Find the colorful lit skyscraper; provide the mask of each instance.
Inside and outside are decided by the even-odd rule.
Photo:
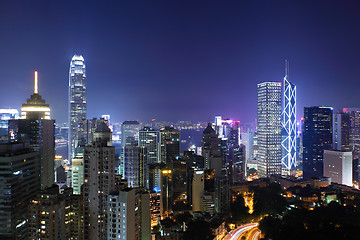
[[[282,109],[281,100],[282,93],[281,88],[281,82],[264,82],[257,85],[257,89],[258,93],[257,98],[257,120],[258,142],[258,169],[260,177],[268,177],[273,174],[281,174],[281,107]]]
[[[285,74],[283,86],[283,100],[282,123],[282,140],[281,144],[282,148],[282,175],[290,175],[292,170],[296,167],[296,128],[297,130],[296,121],[296,86],[289,81],[289,65],[287,59],[286,61]]]
[[[87,114],[86,86],[86,70],[84,58],[80,55],[74,55],[72,59],[70,64],[69,79],[69,122],[68,145],[68,157],[70,161],[75,155],[75,148],[79,146],[84,139],[82,131],[80,127],[80,122],[86,120]]]

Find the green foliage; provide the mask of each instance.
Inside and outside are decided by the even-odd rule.
[[[288,206],[288,204],[286,200],[281,194],[282,194],[282,190],[279,184],[273,183],[272,183],[267,187],[262,188],[260,187],[253,187],[252,190],[254,193],[254,215],[258,216],[267,215],[280,215],[285,212]]]
[[[199,221],[189,222],[187,230],[184,234],[184,239],[189,240],[209,240],[214,238],[214,236],[212,234],[209,223],[205,221],[201,220]]]
[[[295,209],[288,212],[282,218],[270,216],[264,218],[260,223],[259,227],[263,234],[265,234],[265,239],[282,240],[287,239],[291,239],[295,240],[299,239],[340,239],[345,240],[360,239],[360,212],[355,208],[342,206],[335,202],[332,202],[327,206],[318,207],[312,211],[304,209]]]
[[[248,222],[250,217],[251,217],[249,213],[248,212],[249,210],[245,205],[244,199],[242,195],[237,195],[235,201],[232,203],[231,204],[230,208],[232,217],[232,221],[237,224]]]

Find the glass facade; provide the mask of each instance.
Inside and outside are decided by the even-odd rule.
[[[75,148],[81,145],[85,145],[85,142],[82,129],[79,126],[81,125],[81,121],[85,121],[87,117],[87,111],[86,88],[86,70],[84,58],[80,55],[74,55],[72,59],[70,64],[69,79],[69,119],[68,148],[68,157],[70,161],[75,155]]]
[[[281,174],[281,111],[282,107],[281,102],[282,95],[281,86],[281,82],[264,82],[257,85],[257,89],[258,93],[257,98],[257,120],[258,142],[259,149],[258,150],[258,171],[260,177],[268,177],[273,174]]]
[[[289,83],[288,76],[288,63],[286,60],[286,73],[284,78],[283,89],[283,101],[282,124],[282,144],[281,142],[282,150],[282,175],[291,175],[291,171],[296,167],[296,131],[297,127],[296,122],[296,86],[290,82]]]

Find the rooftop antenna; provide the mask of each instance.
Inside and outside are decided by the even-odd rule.
[[[285,78],[288,79],[289,71],[289,64],[287,58],[285,61]]]
[[[39,72],[35,71],[34,76],[34,94],[38,94],[38,73]]]

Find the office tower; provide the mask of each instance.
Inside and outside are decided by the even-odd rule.
[[[121,141],[120,166],[120,170],[119,174],[123,176],[124,177],[125,176],[124,169],[124,152],[123,150],[125,146],[134,146],[138,141],[139,131],[141,126],[139,122],[135,121],[126,121],[121,124]]]
[[[167,217],[172,213],[173,201],[173,197],[172,199],[173,193],[173,173],[171,169],[170,168],[166,168],[161,171],[161,190],[160,188],[161,195],[161,199],[160,206],[161,214],[163,217]]]
[[[86,143],[84,139],[82,128],[80,127],[81,121],[85,121],[87,117],[87,107],[86,84],[86,70],[84,58],[80,55],[74,55],[70,63],[69,76],[69,120],[68,143],[68,158],[70,162],[75,155],[75,149],[79,146],[84,146]]]
[[[211,123],[207,123],[209,124],[203,132],[202,137],[202,155],[204,158],[204,169],[214,169],[217,176],[220,176],[222,171],[222,166],[221,145],[221,140],[218,136],[213,128],[212,129]]]
[[[121,147],[127,146],[131,146],[132,145],[136,142],[138,142],[139,131],[141,126],[139,122],[135,121],[126,121],[122,123],[121,128],[121,139],[122,139],[121,143]]]
[[[245,156],[245,160],[247,161],[252,158],[253,158],[253,153],[254,141],[254,137],[255,133],[253,132],[248,131],[246,132],[242,132],[241,135],[241,141],[242,143],[245,147],[246,151]]]
[[[231,174],[230,183],[237,183],[245,180],[246,174],[247,174],[246,165],[245,155],[246,151],[245,145],[241,144],[230,151],[230,155],[232,160],[232,165]]]
[[[297,128],[296,121],[296,86],[289,81],[289,65],[286,59],[285,75],[283,85],[283,99],[282,122],[282,140],[281,144],[282,148],[282,175],[287,176],[292,175],[294,170],[296,166],[296,132]]]
[[[205,183],[204,176],[205,178],[204,171],[202,170],[195,170],[194,173],[192,181],[192,199],[191,197],[192,205],[192,211],[194,212],[198,211],[202,211],[201,199],[204,193],[205,186],[204,183]]]
[[[351,150],[353,154],[353,179],[355,184],[359,185],[360,179],[360,163],[359,159],[360,147],[360,108],[345,108],[344,107],[343,112],[350,115],[351,125],[350,142]]]
[[[37,72],[35,72],[35,83],[34,92],[24,105],[22,105],[21,112],[22,119],[13,120],[9,120],[9,136],[11,137],[10,141],[29,142],[31,147],[36,151],[40,151],[40,159],[39,174],[41,178],[40,185],[41,183],[41,189],[51,186],[54,182],[55,176],[54,157],[55,158],[55,134],[54,130],[55,120],[50,119],[50,108],[48,104],[47,105],[38,92],[37,81]]]
[[[8,142],[9,140],[9,120],[14,119],[19,119],[19,113],[17,109],[0,109],[0,143]]]
[[[153,185],[154,181],[151,181],[151,185],[149,181],[150,176],[149,175],[149,166],[153,166],[159,163],[160,163],[158,155],[159,132],[149,127],[144,127],[143,129],[139,131],[139,135],[138,146],[146,149],[146,155],[144,163],[145,187],[151,191],[153,191],[154,187],[160,188],[160,168],[155,174],[155,185],[154,183]]]
[[[258,151],[258,173],[260,177],[268,177],[273,174],[281,174],[281,98],[282,94],[280,82],[264,82],[257,85],[257,137],[259,150]]]
[[[127,240],[151,240],[150,206],[149,203],[150,201],[148,192],[141,188],[126,188],[120,191],[110,193],[108,197],[107,214],[108,214],[107,237],[108,240],[122,239]]]
[[[143,147],[138,147],[136,142],[135,145],[131,146],[124,146],[123,150],[124,168],[124,178],[127,179],[128,183],[128,187],[133,187],[131,188],[139,187],[143,187],[145,183],[144,178],[144,163],[146,155],[146,149]]]
[[[352,175],[353,177],[352,162],[352,152],[350,151],[325,150],[324,150],[324,175],[325,177],[329,177],[331,178],[331,182],[334,182],[340,184],[347,185],[351,187],[353,184]]]
[[[304,119],[303,142],[303,175],[306,180],[312,177],[323,177],[323,168],[324,150],[329,150],[332,146],[332,119],[333,109],[329,107],[313,107],[304,107]]]
[[[84,147],[84,204],[85,208],[84,219],[84,225],[85,239],[107,239],[107,221],[106,217],[107,201],[107,195],[115,189],[115,147],[111,146],[111,131],[104,122],[98,125],[98,126],[93,135],[92,145]]]
[[[72,161],[71,178],[73,193],[79,195],[81,194],[81,187],[84,183],[84,164],[83,157],[74,157]]]
[[[165,128],[160,129],[160,140],[159,144],[160,158],[160,162],[165,164],[167,168],[168,167],[170,168],[172,167],[172,163],[174,160],[179,158],[180,154],[180,132],[174,129],[173,127],[165,126]]]
[[[173,187],[172,191],[173,207],[174,211],[184,210],[187,206],[188,201],[187,190],[187,178],[188,180],[187,171],[187,161],[182,158],[180,158],[173,161],[173,175],[172,173]]]
[[[0,239],[27,239],[26,232],[28,220],[27,215],[27,209],[30,199],[36,195],[40,190],[40,180],[38,172],[39,164],[39,153],[32,150],[28,143],[4,143],[0,145],[0,213]]]
[[[334,113],[333,116],[333,149],[343,151],[351,151],[350,139],[351,131],[351,118],[350,114],[342,113]]]

